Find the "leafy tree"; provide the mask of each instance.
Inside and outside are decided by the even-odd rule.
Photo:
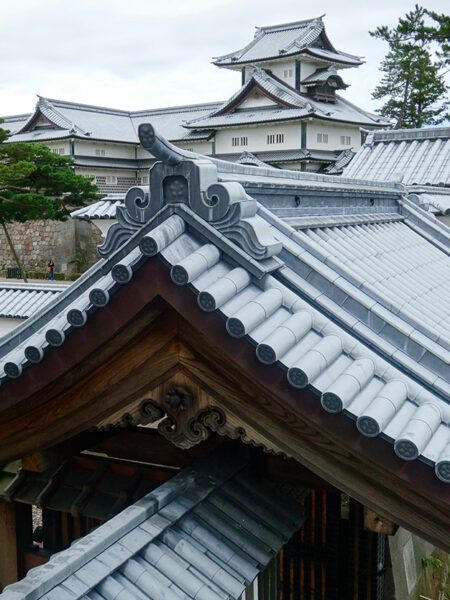
[[[0,223],[12,253],[24,280],[27,281],[26,275],[7,228],[9,223],[46,219],[63,221],[67,219],[71,208],[84,206],[87,202],[96,199],[97,188],[90,179],[75,173],[72,167],[74,161],[69,157],[65,157],[54,153],[43,144],[31,143],[4,143],[10,133],[0,127]]]
[[[450,18],[427,10],[417,5],[399,21],[396,28],[381,26],[369,34],[388,43],[389,50],[380,67],[383,74],[380,84],[376,87],[372,95],[374,99],[386,99],[383,107],[377,111],[395,123],[394,128],[419,128],[425,125],[434,125],[443,122],[448,116],[447,109],[449,105],[447,95],[448,89],[445,82],[445,69],[449,63],[449,40]]]

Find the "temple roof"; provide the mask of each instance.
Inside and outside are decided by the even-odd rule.
[[[337,95],[335,103],[319,102],[293,88],[262,68],[255,67],[250,73],[244,85],[224,103],[208,114],[193,119],[187,122],[184,127],[198,130],[265,122],[282,121],[312,117],[328,120],[357,123],[368,126],[379,126],[386,123],[378,116],[370,113],[359,108]],[[259,107],[252,109],[239,109],[239,105],[243,102],[253,88],[259,89],[268,99],[278,104],[278,106]]]
[[[364,144],[359,150],[344,172],[346,176],[382,181],[391,181],[400,182],[406,185],[425,185],[450,186],[450,127],[433,127],[433,128],[394,130],[379,131],[369,134]]]
[[[174,287],[187,285],[198,298],[199,308],[206,312],[217,311],[224,317],[228,334],[256,347],[256,357],[262,364],[276,364],[285,374],[292,389],[312,388],[322,409],[353,420],[361,436],[381,436],[405,462],[418,458],[434,468],[438,477],[449,482],[450,417],[448,372],[450,341],[448,296],[450,289],[448,252],[450,237],[448,230],[406,198],[404,187],[214,161],[176,148],[157,137],[151,151],[179,164],[181,169],[209,169],[204,173],[218,172],[213,194],[239,194],[228,217],[213,217],[223,204],[217,202],[208,208],[195,195],[189,207],[184,201],[163,203],[158,172],[169,167],[157,162],[151,173],[151,203],[146,205],[145,188],[132,188],[118,210],[118,223],[111,228],[100,252],[104,258],[41,312],[4,339],[0,349],[0,375],[6,392],[8,380],[25,376],[31,364],[44,360],[48,348],[61,346],[73,330],[88,324],[90,315],[103,308],[118,288],[126,284],[150,256],[159,256],[170,269]]]
[[[336,50],[326,35],[322,17],[273,26],[257,27],[253,40],[241,49],[223,56],[214,58],[213,63],[218,66],[224,66],[243,65],[260,61],[266,61],[304,54],[308,54],[312,56],[331,63],[336,63],[342,66],[356,66],[362,64],[363,60],[359,57]]]
[[[53,555],[47,564],[30,570],[23,580],[6,587],[0,597],[4,600],[96,600],[111,598],[150,600],[157,598],[195,600],[238,600],[246,589],[300,526],[303,520],[301,508],[265,481],[257,480],[249,473],[248,463],[242,455],[231,449],[221,450],[189,467],[86,536],[77,541],[68,549]]]

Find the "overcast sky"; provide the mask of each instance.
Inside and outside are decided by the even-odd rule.
[[[345,81],[351,85],[345,93],[346,98],[366,109],[374,109],[376,105],[371,99],[371,92],[380,78],[378,66],[386,52],[385,44],[370,37],[368,31],[381,24],[395,25],[398,18],[413,8],[415,2],[406,0],[347,0],[343,2],[332,0],[195,0],[75,0],[18,0],[6,2],[1,3],[2,31],[0,38],[0,115],[7,115],[32,112],[36,101],[36,95],[130,110],[161,107],[224,100],[233,94],[240,86],[240,74],[215,67],[211,62],[211,58],[239,49],[252,39],[255,27],[311,18],[325,13],[326,30],[333,44],[340,50],[365,57],[366,65],[343,72]],[[423,5],[440,13],[448,12],[447,0],[429,0]]]

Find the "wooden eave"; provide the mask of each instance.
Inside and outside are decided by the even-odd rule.
[[[73,332],[62,347],[50,349],[42,362],[29,367],[19,379],[10,381],[0,389],[0,462],[6,462],[58,444],[78,433],[89,429],[143,396],[178,373],[193,381],[240,423],[242,429],[256,432],[256,442],[263,439],[268,449],[287,454],[334,486],[347,493],[384,517],[392,520],[446,550],[450,550],[450,487],[438,480],[431,469],[421,461],[405,462],[396,457],[383,439],[362,437],[347,416],[325,413],[313,391],[306,388],[301,395],[288,384],[284,373],[277,365],[265,366],[258,361],[251,343],[227,336],[223,320],[217,312],[205,313],[198,307],[195,294],[187,287],[177,287],[171,281],[168,268],[157,258],[151,258],[137,271],[129,284],[118,290],[108,305],[91,316],[87,325]]]

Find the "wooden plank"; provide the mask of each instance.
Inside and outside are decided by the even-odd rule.
[[[17,581],[18,577],[17,552],[16,523],[16,504],[10,503],[0,500],[0,592],[5,586]]]

